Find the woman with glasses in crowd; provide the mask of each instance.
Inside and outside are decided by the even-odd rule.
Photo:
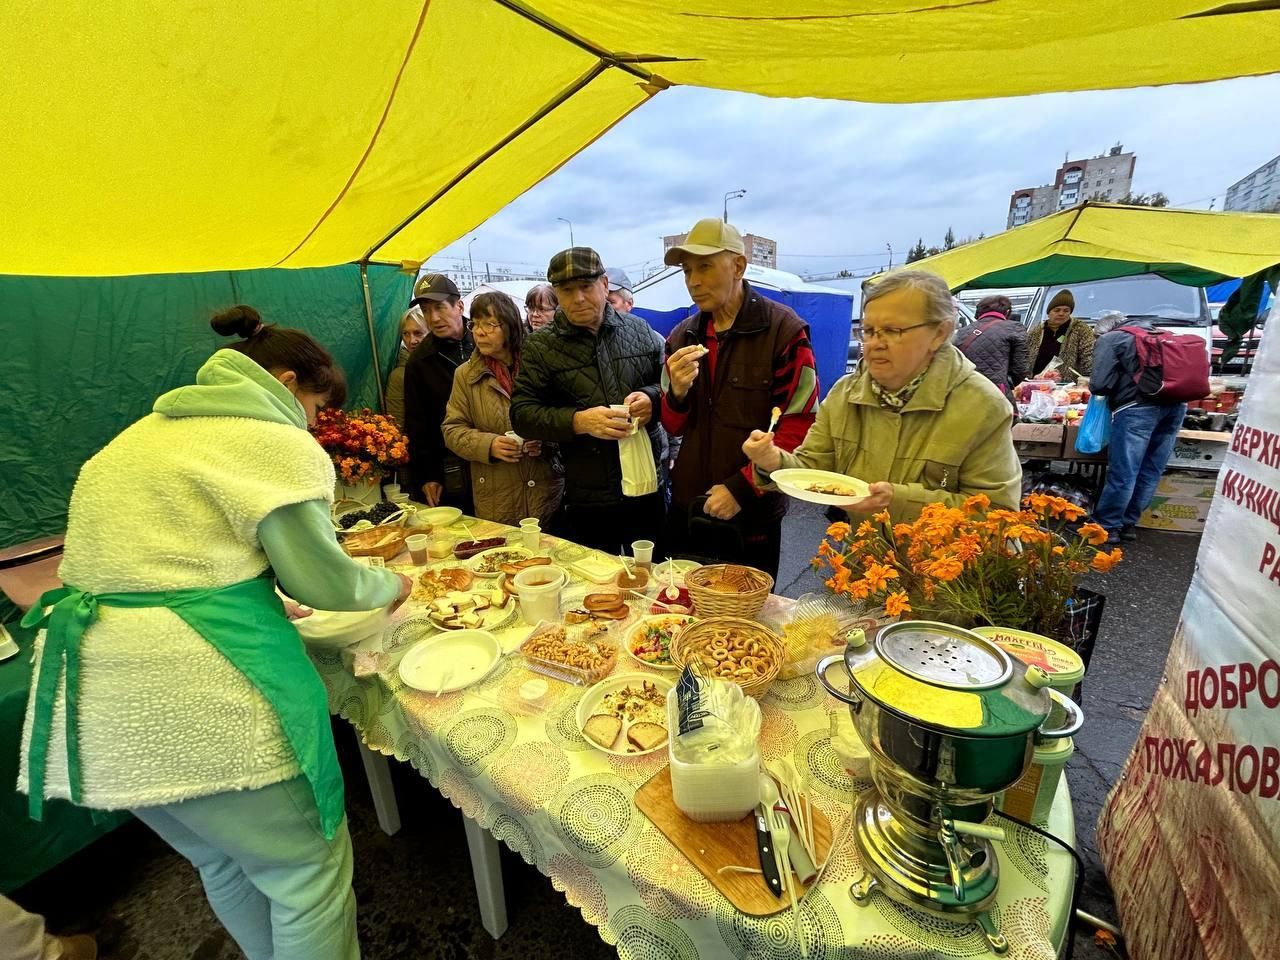
[[[558,302],[553,288],[548,284],[539,284],[528,291],[525,301],[527,320],[527,328],[529,332],[534,332],[551,322],[558,307]]]
[[[754,465],[757,481],[766,484],[770,473],[785,467],[817,468],[837,472],[868,482],[871,493],[846,509],[853,515],[887,511],[894,522],[912,521],[927,503],[939,502],[958,507],[969,495],[984,494],[994,506],[1016,509],[1021,495],[1021,469],[1009,429],[1012,412],[1007,398],[950,343],[955,326],[955,309],[949,289],[940,277],[923,271],[903,270],[888,275],[865,294],[861,332],[864,353],[857,372],[840,379],[820,405],[815,422],[802,444],[790,453],[774,447],[772,434],[754,431],[742,447]]]
[[[475,514],[481,518],[512,525],[527,517],[540,517],[545,528],[559,507],[564,482],[552,445],[511,436],[510,399],[526,332],[515,302],[503,293],[484,293],[472,301],[470,327],[475,346],[473,355],[457,369],[442,429],[447,448],[470,463]]]

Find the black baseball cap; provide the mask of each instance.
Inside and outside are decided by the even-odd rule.
[[[438,273],[423,274],[415,283],[410,305],[419,305],[428,301],[439,302],[455,298],[460,298],[460,293],[456,285],[448,277]]]

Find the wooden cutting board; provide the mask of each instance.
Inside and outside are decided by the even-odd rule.
[[[767,916],[790,908],[790,901],[785,892],[780,899],[772,895],[761,875],[732,872],[718,873],[719,868],[729,864],[760,868],[754,815],[735,822],[703,823],[690,820],[673,803],[669,765],[664,767],[640,788],[635,795],[636,805],[739,911],[754,916]],[[815,807],[813,828],[820,867],[829,854],[832,841],[832,828],[826,816]],[[807,889],[792,871],[791,878],[798,901]]]

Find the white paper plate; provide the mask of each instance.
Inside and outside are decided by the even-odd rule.
[[[869,495],[869,487],[867,483],[859,479],[828,471],[800,468],[792,468],[775,471],[770,476],[770,480],[789,496],[809,502],[827,505],[848,506]],[[817,493],[807,488],[814,483],[832,483],[855,490],[856,494],[852,496]]]
[[[651,669],[675,672],[680,669],[678,665],[674,663],[666,665],[652,663],[642,659],[632,651],[632,647],[643,639],[645,629],[651,624],[660,624],[673,619],[684,620],[686,624],[694,622],[697,618],[691,615],[673,614],[658,614],[645,617],[630,627],[625,635],[623,644],[624,650],[631,658],[641,665]]]
[[[513,621],[518,614],[516,601],[510,598],[505,607],[498,608],[491,606],[479,612],[482,619],[481,625],[477,628],[470,628],[485,631],[493,631],[501,629]],[[426,615],[430,622],[438,629],[456,632],[466,628],[446,626],[443,618],[427,605]],[[482,592],[488,593],[487,582],[481,585]],[[475,593],[475,590],[465,592]]]
[[[423,639],[409,649],[400,662],[399,677],[410,688],[429,693],[457,691],[484,679],[501,659],[501,649],[493,635],[483,630],[461,630]]]
[[[518,554],[520,559],[527,559],[534,556],[533,552],[521,546],[513,545],[507,545],[488,549],[477,554],[468,561],[469,568],[476,577],[495,579],[501,575],[502,571],[498,569],[491,572],[482,572],[480,566],[486,557],[499,553]]]
[[[576,718],[579,731],[584,728],[587,720],[593,715],[604,696],[629,685],[639,685],[646,682],[655,685],[664,696],[674,685],[674,681],[660,675],[635,673],[614,675],[597,683],[584,694],[577,707]],[[584,734],[584,740],[597,750],[618,756],[643,756],[666,748],[670,737],[648,751],[627,750],[626,732],[631,724],[624,719],[619,736],[615,743],[624,745],[621,750],[602,747]]]

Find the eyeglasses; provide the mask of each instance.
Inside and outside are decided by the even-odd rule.
[[[937,326],[937,322],[927,322],[899,328],[859,328],[855,335],[857,340],[861,343],[865,343],[873,339],[879,339],[889,345],[898,343],[906,332],[923,327]]]
[[[499,330],[501,326],[500,322],[492,321],[469,321],[468,328],[473,331],[478,331],[484,333],[490,333]]]

